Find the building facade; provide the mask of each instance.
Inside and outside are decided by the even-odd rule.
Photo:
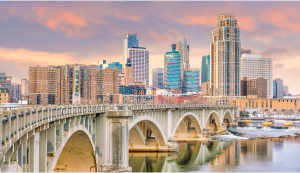
[[[123,59],[122,63],[125,65],[127,63],[128,53],[128,48],[134,47],[138,47],[137,33],[133,34],[131,34],[125,33],[126,36],[124,40],[124,46],[123,55]]]
[[[164,86],[164,69],[162,68],[155,68],[157,69],[153,69],[152,72],[152,83],[153,87],[161,89],[165,88],[164,87],[163,84]]]
[[[127,56],[130,61],[132,66],[133,76],[135,78],[135,82],[137,81],[141,81],[146,83],[146,85],[149,85],[149,52],[146,48],[140,47],[130,47],[132,48],[128,48],[128,54]],[[126,62],[127,64],[127,59]]]
[[[29,81],[26,79],[21,79],[21,97],[22,99],[27,98],[28,100],[27,96],[28,98],[29,88]]]
[[[199,92],[199,87],[200,87],[199,83],[200,79],[200,72],[198,68],[193,68],[191,69],[185,69],[184,71],[183,86],[182,93],[193,92]]]
[[[202,90],[202,96],[211,96],[210,82],[206,82],[201,84]]]
[[[277,78],[273,80],[273,98],[283,98],[284,89],[283,86],[283,80],[279,78]]]
[[[0,73],[0,87],[4,87],[8,89],[10,93],[11,90],[12,78],[11,76],[7,76],[6,73]],[[12,99],[10,94],[10,96],[10,102]]]
[[[13,103],[18,103],[19,100],[21,100],[21,85],[14,83],[11,85],[11,93],[10,91],[11,101]]]
[[[286,85],[284,85],[284,96],[286,96],[290,94],[289,91],[289,87]]]
[[[267,98],[267,79],[261,78],[263,77],[256,79],[247,79],[247,77],[243,77],[241,81],[241,96],[251,97],[255,96],[257,98]]]
[[[267,79],[267,85],[268,83],[267,89],[268,87],[267,94],[267,98],[272,98],[273,96],[273,92],[272,87],[273,87],[272,83],[273,75],[273,66],[272,59],[270,58],[263,58],[261,54],[243,54],[241,57],[241,77],[247,77],[247,79],[256,79],[262,77],[265,79]]]
[[[210,80],[210,55],[204,55],[206,56],[202,56],[202,60],[201,75],[201,83],[209,82]]]
[[[218,14],[216,21],[214,23],[214,28],[212,32],[212,41],[210,45],[210,54],[211,62],[210,60],[211,68],[211,78],[210,82],[211,86],[211,91],[213,96],[240,96],[240,46],[241,48],[240,39],[240,31],[237,22],[237,20],[233,14]]]
[[[251,54],[251,49],[247,49],[241,48],[240,51],[241,56],[243,54]]]
[[[45,105],[48,104],[92,104],[109,103],[111,102],[118,103],[118,87],[119,71],[108,68],[109,69],[102,69],[97,66],[89,66],[78,64],[73,64],[69,65],[62,66],[32,67],[29,68],[29,104],[41,104]]]
[[[181,71],[180,73],[181,65],[181,56],[179,52],[177,51],[172,51],[170,52],[166,52],[164,56],[164,88],[167,89],[180,89],[181,85]]]
[[[5,103],[10,103],[10,94],[8,88],[4,87],[0,87],[0,104]]]

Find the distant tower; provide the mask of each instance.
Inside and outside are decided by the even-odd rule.
[[[214,23],[214,28],[212,32],[212,41],[210,45],[211,71],[211,78],[210,82],[212,95],[217,96],[240,96],[240,46],[241,48],[240,39],[240,31],[237,22],[237,20],[233,14],[218,14],[217,19]]]
[[[179,89],[181,84],[181,78],[180,74],[181,64],[181,56],[179,52],[177,51],[172,51],[170,52],[166,52],[164,58],[164,88],[167,89],[175,89],[175,88]]]
[[[125,67],[125,65],[127,62],[128,48],[134,47],[138,47],[137,33],[133,34],[124,33],[126,34],[126,36],[124,40],[124,46],[123,55],[123,59],[122,63],[124,64],[123,67]]]

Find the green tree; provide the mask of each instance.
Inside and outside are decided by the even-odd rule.
[[[257,115],[257,112],[255,111],[254,110],[252,114],[255,116]]]

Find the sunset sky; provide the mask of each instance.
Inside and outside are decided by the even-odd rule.
[[[115,61],[122,61],[125,32],[138,33],[139,46],[148,48],[150,56],[150,80],[151,78],[151,69],[159,67],[163,68],[163,61],[164,53],[170,50],[170,44],[175,43],[181,37],[185,37],[190,45],[190,63],[192,68],[201,68],[201,57],[209,53],[211,38],[211,32],[218,13],[231,13],[236,16],[240,29],[241,47],[251,49],[253,53],[261,53],[264,57],[273,59],[273,78],[283,78],[284,85],[288,85],[292,94],[300,94],[299,86],[300,72],[300,2],[0,2],[0,72],[4,72],[13,77],[13,82],[20,83],[21,78],[28,78],[28,66],[34,66],[61,65],[75,63],[79,63],[88,65],[97,60],[106,59],[109,63]]]

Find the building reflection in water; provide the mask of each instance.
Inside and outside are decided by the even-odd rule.
[[[271,162],[273,159],[273,144],[271,140],[265,140],[261,139],[257,140],[250,140],[228,141],[217,141],[205,143],[179,143],[179,152],[129,152],[129,164],[133,172],[171,172],[194,171],[228,171],[233,170],[238,166],[243,165],[243,163],[249,160],[260,162]]]

